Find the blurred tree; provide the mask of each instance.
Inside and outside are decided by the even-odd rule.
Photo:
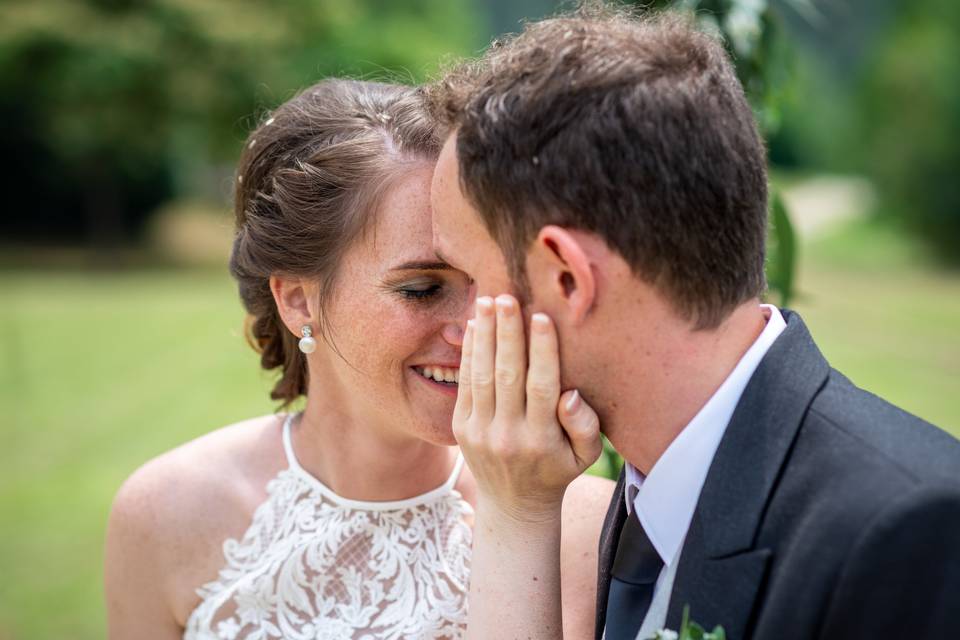
[[[901,4],[867,69],[855,102],[857,138],[862,142],[855,147],[860,163],[873,177],[882,197],[881,213],[903,222],[928,240],[939,256],[956,265],[960,265],[960,183],[956,176],[960,165],[960,4],[954,0],[912,0]]]
[[[788,155],[798,166],[823,171],[868,175],[879,195],[877,213],[884,219],[925,238],[934,255],[960,266],[960,186],[953,176],[960,165],[960,57],[960,3],[952,0],[850,0],[843,3],[818,3],[823,18],[808,25],[794,19],[789,26],[804,54],[799,58],[797,80],[786,108],[785,126],[771,144],[772,155]]]
[[[324,75],[345,74],[417,80],[445,54],[465,53],[479,44],[469,0],[446,1],[330,0],[137,0],[8,0],[0,5],[0,115],[4,122],[0,171],[7,213],[3,221],[4,236],[24,238],[79,237],[107,245],[135,237],[146,217],[162,200],[197,188],[197,178],[214,162],[232,162],[255,110],[273,106]]]

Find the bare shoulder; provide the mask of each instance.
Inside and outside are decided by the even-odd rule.
[[[600,533],[615,483],[607,479],[585,474],[579,477],[568,486],[562,506],[562,532],[561,549],[563,562],[568,565],[591,564],[590,574],[594,572]]]
[[[268,415],[239,422],[213,431],[184,444],[149,461],[134,472],[120,488],[114,502],[112,515],[150,525],[151,530],[161,531],[183,525],[183,519],[196,519],[211,509],[210,500],[230,500],[253,488],[258,471],[276,470],[283,459],[280,431],[282,421],[278,416]],[[193,512],[193,508],[200,508],[200,513]]]
[[[611,480],[587,474],[583,474],[575,480],[568,486],[563,503],[563,528],[570,526],[578,529],[585,528],[587,534],[595,530],[598,540],[600,529],[616,484]]]
[[[280,433],[281,419],[272,415],[251,419],[219,429],[178,447],[144,464],[127,479],[115,497],[108,524],[106,546],[105,587],[112,636],[125,637],[138,632],[130,624],[149,622],[164,629],[164,619],[176,628],[184,623],[197,587],[215,576],[222,558],[220,548],[224,539],[242,534],[253,510],[265,497],[265,483],[285,464]],[[113,634],[117,625],[126,631]]]
[[[599,539],[604,519],[615,484],[610,480],[588,475],[582,475],[568,486],[562,508],[561,551],[561,571],[564,638],[593,638],[595,621]]]

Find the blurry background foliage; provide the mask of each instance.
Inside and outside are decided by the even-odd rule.
[[[7,211],[30,212],[4,216],[0,229],[7,244],[57,240],[70,245],[122,246],[143,241],[148,220],[168,202],[186,196],[222,201],[233,160],[257,113],[289,98],[294,91],[328,74],[397,75],[410,81],[423,79],[442,54],[458,55],[478,50],[492,34],[517,28],[517,16],[538,17],[554,9],[550,1],[412,0],[308,0],[277,2],[250,0],[5,0],[0,6],[0,117],[3,123],[1,182]],[[641,6],[674,6],[696,11],[703,24],[723,34],[768,140],[774,165],[802,170],[808,167],[869,175],[880,192],[881,214],[931,243],[938,259],[960,263],[960,181],[953,178],[960,161],[960,45],[957,37],[960,3],[941,0],[635,0]],[[774,225],[771,282],[779,294],[791,293],[790,260],[779,262],[778,247],[790,237]]]
[[[140,241],[147,220],[161,204],[184,194],[219,199],[223,184],[210,178],[228,173],[246,131],[252,127],[257,111],[283,102],[299,89],[331,74],[386,76],[388,72],[410,81],[419,80],[441,55],[467,53],[481,46],[486,29],[477,32],[475,10],[466,0],[392,2],[388,0],[260,2],[240,0],[8,0],[0,6],[0,115],[4,124],[3,180],[7,211],[30,211],[29,215],[6,215],[3,230],[19,240],[59,240],[108,246]]]
[[[436,72],[442,59],[476,53],[493,37],[557,10],[551,0],[0,0],[0,402],[0,568],[0,639],[103,638],[101,571],[104,526],[112,497],[123,479],[147,459],[216,427],[276,409],[267,397],[272,381],[241,337],[242,310],[225,266],[232,224],[229,201],[236,159],[246,134],[261,115],[325,75],[338,74],[419,82]],[[702,24],[722,34],[768,141],[772,187],[769,275],[772,301],[798,308],[831,363],[861,385],[960,436],[960,145],[960,4],[954,0],[653,0],[652,6],[693,8]],[[592,472],[613,475],[620,461],[610,454]]]

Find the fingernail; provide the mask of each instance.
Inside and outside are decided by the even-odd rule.
[[[550,318],[545,314],[539,312],[532,315],[531,320],[532,328],[540,332],[546,332],[550,325]]]
[[[512,297],[504,295],[496,297],[496,305],[499,312],[504,315],[512,315],[515,309],[514,301]]]
[[[570,397],[568,399],[566,403],[566,410],[568,414],[573,414],[579,409],[580,403],[581,398],[578,390],[574,390]]]
[[[466,328],[471,331],[474,327],[474,319],[468,319],[466,323]]]
[[[478,311],[487,315],[491,313],[494,305],[493,300],[489,297],[481,297],[476,300],[476,304]]]

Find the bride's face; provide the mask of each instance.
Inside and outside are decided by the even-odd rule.
[[[462,335],[473,294],[472,285],[465,274],[437,260],[432,243],[430,202],[431,165],[404,175],[384,197],[374,225],[346,252],[340,269],[336,291],[326,310],[329,338],[336,350],[328,349],[329,374],[335,377],[337,390],[359,419],[375,421],[392,431],[409,434],[437,444],[455,444],[450,423],[456,398]]]

